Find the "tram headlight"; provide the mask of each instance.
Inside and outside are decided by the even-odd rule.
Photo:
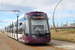
[[[48,41],[50,41],[49,38]]]
[[[32,41],[35,42],[35,40]]]
[[[49,37],[49,35],[46,36]]]
[[[31,37],[35,37],[37,36],[33,36]]]

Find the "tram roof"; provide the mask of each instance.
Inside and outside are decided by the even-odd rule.
[[[48,15],[46,13],[38,11],[33,11],[35,12],[29,12],[25,14],[28,15],[38,15],[36,14],[43,15]]]

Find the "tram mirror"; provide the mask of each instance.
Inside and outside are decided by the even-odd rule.
[[[19,24],[22,25],[22,23]]]

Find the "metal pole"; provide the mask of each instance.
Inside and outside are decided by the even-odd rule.
[[[18,17],[20,16],[17,16],[17,42],[18,40]]]
[[[58,28],[58,24],[57,22],[57,26]]]
[[[61,28],[63,26],[63,22],[61,22]]]
[[[67,28],[68,26],[68,20],[67,22]]]
[[[13,33],[11,31],[11,23],[10,25],[10,33]],[[12,36],[11,34],[9,35]]]
[[[15,13],[17,17],[17,25],[16,32],[17,42],[18,40],[18,22],[19,12],[18,10],[18,14]],[[15,11],[14,10],[14,12],[15,12]]]
[[[53,25],[55,29],[56,33],[57,32],[57,28],[55,27],[54,18],[54,14],[56,9],[58,5],[62,0],[60,0],[57,4],[55,8],[54,7],[53,16]]]
[[[73,21],[73,27],[74,25],[74,19]]]
[[[12,23],[12,39],[13,37],[13,21]]]
[[[16,35],[18,41],[18,19],[19,15],[18,13],[17,20],[17,24]],[[19,13],[21,11],[17,10],[0,10],[1,11],[7,11],[18,12]],[[11,33],[11,29],[10,27],[10,31]],[[16,12],[15,14],[17,15]]]

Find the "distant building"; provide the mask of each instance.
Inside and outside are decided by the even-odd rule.
[[[67,27],[68,25],[67,24],[63,24],[63,27]]]
[[[75,23],[72,23],[68,26],[75,26]]]

